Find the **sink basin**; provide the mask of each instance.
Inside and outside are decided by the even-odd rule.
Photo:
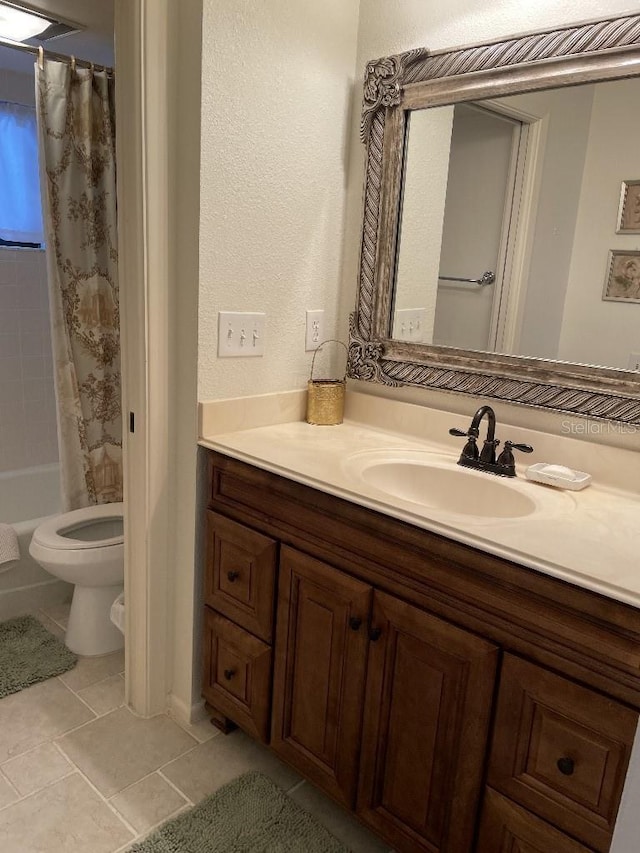
[[[363,452],[350,457],[346,465],[348,473],[376,491],[401,501],[415,503],[439,513],[480,520],[517,519],[540,514],[541,510],[572,506],[572,501],[567,495],[512,478],[505,478],[460,467],[452,457],[437,453],[395,450]]]

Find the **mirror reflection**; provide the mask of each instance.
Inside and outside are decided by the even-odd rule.
[[[637,370],[640,357],[640,159],[638,152],[640,116],[634,106],[640,81],[631,79],[544,91],[414,111],[409,118],[391,326],[392,338],[420,343]]]

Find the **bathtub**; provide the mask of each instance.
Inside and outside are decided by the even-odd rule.
[[[72,586],[56,579],[37,564],[29,555],[29,546],[33,532],[43,519],[59,512],[59,464],[50,464],[22,470],[0,473],[0,522],[12,524],[18,536],[21,555],[20,561],[9,569],[3,572],[0,565],[0,619],[6,619],[46,605],[68,600],[72,592]]]

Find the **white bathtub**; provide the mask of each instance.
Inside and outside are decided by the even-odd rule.
[[[59,512],[59,465],[53,464],[10,472],[0,473],[0,522],[13,524],[18,536],[21,555],[20,562],[3,572],[0,565],[0,619],[6,619],[43,606],[67,600],[72,592],[72,586],[56,579],[39,566],[29,555],[29,545],[34,530],[43,519]]]

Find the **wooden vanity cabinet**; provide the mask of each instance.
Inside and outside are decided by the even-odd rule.
[[[347,808],[401,853],[606,853],[609,849],[640,709],[640,611],[211,451],[206,537],[204,695],[214,712],[244,728]]]

